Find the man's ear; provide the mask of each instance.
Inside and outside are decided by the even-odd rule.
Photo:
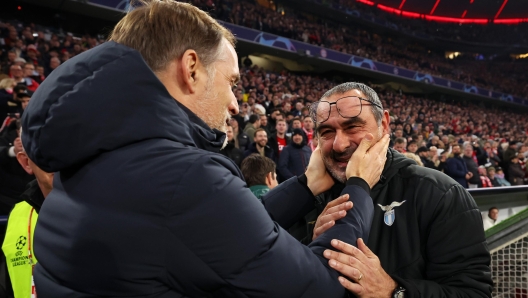
[[[266,175],[266,177],[265,181],[267,186],[270,187],[272,186],[272,181],[274,180],[273,178],[273,174],[274,173],[270,172]]]
[[[185,89],[191,94],[196,92],[197,88],[197,81],[199,65],[200,63],[196,51],[192,50],[186,50],[182,56],[180,66],[178,70],[178,75],[181,76]]]
[[[383,130],[383,134],[388,134],[390,131],[390,126],[389,128],[390,122],[390,116],[388,111],[386,110],[384,110],[382,118],[382,121],[381,126]]]
[[[30,166],[29,165],[29,159],[26,152],[24,151],[17,153],[16,157],[18,161],[22,167],[28,174],[33,175],[34,173]]]

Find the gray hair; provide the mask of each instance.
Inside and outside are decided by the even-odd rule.
[[[381,125],[382,120],[383,116],[383,106],[377,94],[373,89],[366,85],[361,83],[355,82],[347,82],[336,86],[329,90],[321,97],[320,101],[329,97],[336,94],[343,94],[348,92],[352,90],[359,90],[365,95],[367,99],[380,106],[371,105],[371,110],[373,114],[378,125]],[[317,122],[316,114],[317,110],[318,102],[314,102],[311,106],[310,114],[316,126]]]

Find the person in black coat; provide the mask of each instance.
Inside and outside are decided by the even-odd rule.
[[[306,140],[304,139],[304,135],[301,129],[294,129],[292,136],[292,142],[284,148],[280,155],[277,170],[284,179],[288,179],[292,177],[302,175],[305,171],[311,156],[312,152],[309,147],[306,146]]]
[[[20,202],[20,196],[24,191],[27,184],[34,179],[34,176],[27,173],[20,165],[16,158],[17,153],[22,151],[23,149],[21,140],[18,134],[20,124],[20,120],[16,120],[11,122],[9,126],[5,128],[0,139],[0,215],[7,215],[16,203]]]
[[[478,165],[473,158],[473,146],[469,144],[467,144],[464,148],[464,154],[463,159],[469,172],[471,173],[470,177],[468,180],[468,187],[471,188],[475,188],[482,187],[482,183],[478,169]]]
[[[239,127],[239,123],[235,118],[231,118],[229,122],[230,126],[232,127],[234,136],[233,139],[235,147],[239,149],[243,152],[247,149],[250,143],[250,139],[249,138]]]
[[[226,133],[228,142],[224,148],[220,150],[220,153],[226,156],[235,162],[240,168],[241,164],[241,163],[244,158],[244,152],[239,149],[235,147],[235,143],[234,139],[233,128],[229,125],[227,128]]]
[[[217,73],[211,88],[212,97],[204,96],[210,81],[206,67],[201,65],[195,50],[188,50],[166,65],[166,70],[155,73],[139,51],[112,40],[72,58],[55,70],[37,90],[24,114],[22,141],[30,158],[46,172],[54,172],[54,186],[40,212],[34,242],[39,261],[34,270],[36,288],[42,297],[80,297],[88,295],[96,297],[305,297],[343,298],[347,293],[338,279],[340,273],[329,267],[323,252],[334,238],[356,245],[358,238],[368,238],[374,207],[368,193],[370,188],[380,177],[382,160],[359,150],[358,164],[369,174],[352,173],[344,190],[354,205],[341,220],[305,247],[285,231],[316,203],[314,195],[329,189],[334,182],[324,168],[322,159],[313,158],[314,164],[303,176],[290,179],[266,194],[260,203],[247,187],[240,170],[233,161],[219,153],[226,137],[224,131],[226,113],[235,114],[238,110],[227,78],[236,79],[238,72],[236,51],[222,33],[235,40],[229,31],[216,24],[216,33],[207,42],[207,47],[218,47],[224,59],[212,62]],[[164,26],[164,22],[147,22],[147,18],[169,18],[170,22],[184,22],[193,38],[203,36],[204,26],[194,26],[187,14],[206,19],[208,25],[216,21],[186,3],[152,1],[126,15],[122,23],[143,23],[147,26]],[[145,40],[144,45],[155,47],[159,37],[125,30],[118,34],[131,34]],[[175,31],[175,43],[185,49]],[[133,26],[134,30],[147,30],[141,26]]]
[[[510,182],[512,186],[519,185],[524,185],[524,181],[525,173],[522,168],[520,163],[519,162],[519,158],[518,156],[514,156],[510,161],[509,166],[509,182]]]
[[[267,135],[264,129],[260,128],[259,128],[255,131],[254,136],[254,138],[255,142],[251,143],[248,148],[244,153],[245,157],[246,157],[252,154],[256,153],[269,158],[275,161],[275,158],[273,150],[267,145],[268,141]]]
[[[452,147],[453,156],[447,159],[445,169],[445,173],[456,181],[465,188],[468,188],[468,184],[467,180],[472,174],[468,170],[465,162],[460,155],[461,155],[460,145],[457,144]]]
[[[433,161],[432,161],[428,158],[430,149],[424,146],[421,146],[416,152],[416,153],[420,158],[420,159],[425,167],[430,168],[435,168],[435,165]]]

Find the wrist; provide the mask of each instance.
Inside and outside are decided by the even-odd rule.
[[[306,184],[314,196],[316,196],[325,191],[323,190],[321,191],[316,179],[309,174],[311,173],[306,172],[304,176],[306,177]]]

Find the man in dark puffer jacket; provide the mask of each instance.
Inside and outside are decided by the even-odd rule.
[[[291,178],[268,193],[260,204],[246,186],[240,171],[233,161],[218,153],[227,138],[224,132],[227,118],[239,110],[231,88],[239,76],[233,35],[205,13],[188,4],[174,1],[151,1],[127,14],[114,29],[110,41],[69,60],[55,70],[40,86],[23,117],[23,143],[31,159],[45,171],[55,173],[54,186],[39,214],[34,243],[39,262],[35,269],[35,280],[38,297],[341,297],[347,294],[338,280],[339,274],[329,266],[323,252],[335,237],[354,245],[359,237],[368,238],[374,206],[369,196],[370,187],[379,179],[380,170],[351,172],[343,193],[349,195],[354,205],[347,215],[308,246],[301,245],[281,227],[288,228],[314,205],[316,195],[328,189],[333,183],[320,160],[315,159],[304,176]],[[365,155],[370,143],[365,142],[360,160],[380,165],[385,161]],[[369,151],[381,152],[388,142],[375,144]]]

